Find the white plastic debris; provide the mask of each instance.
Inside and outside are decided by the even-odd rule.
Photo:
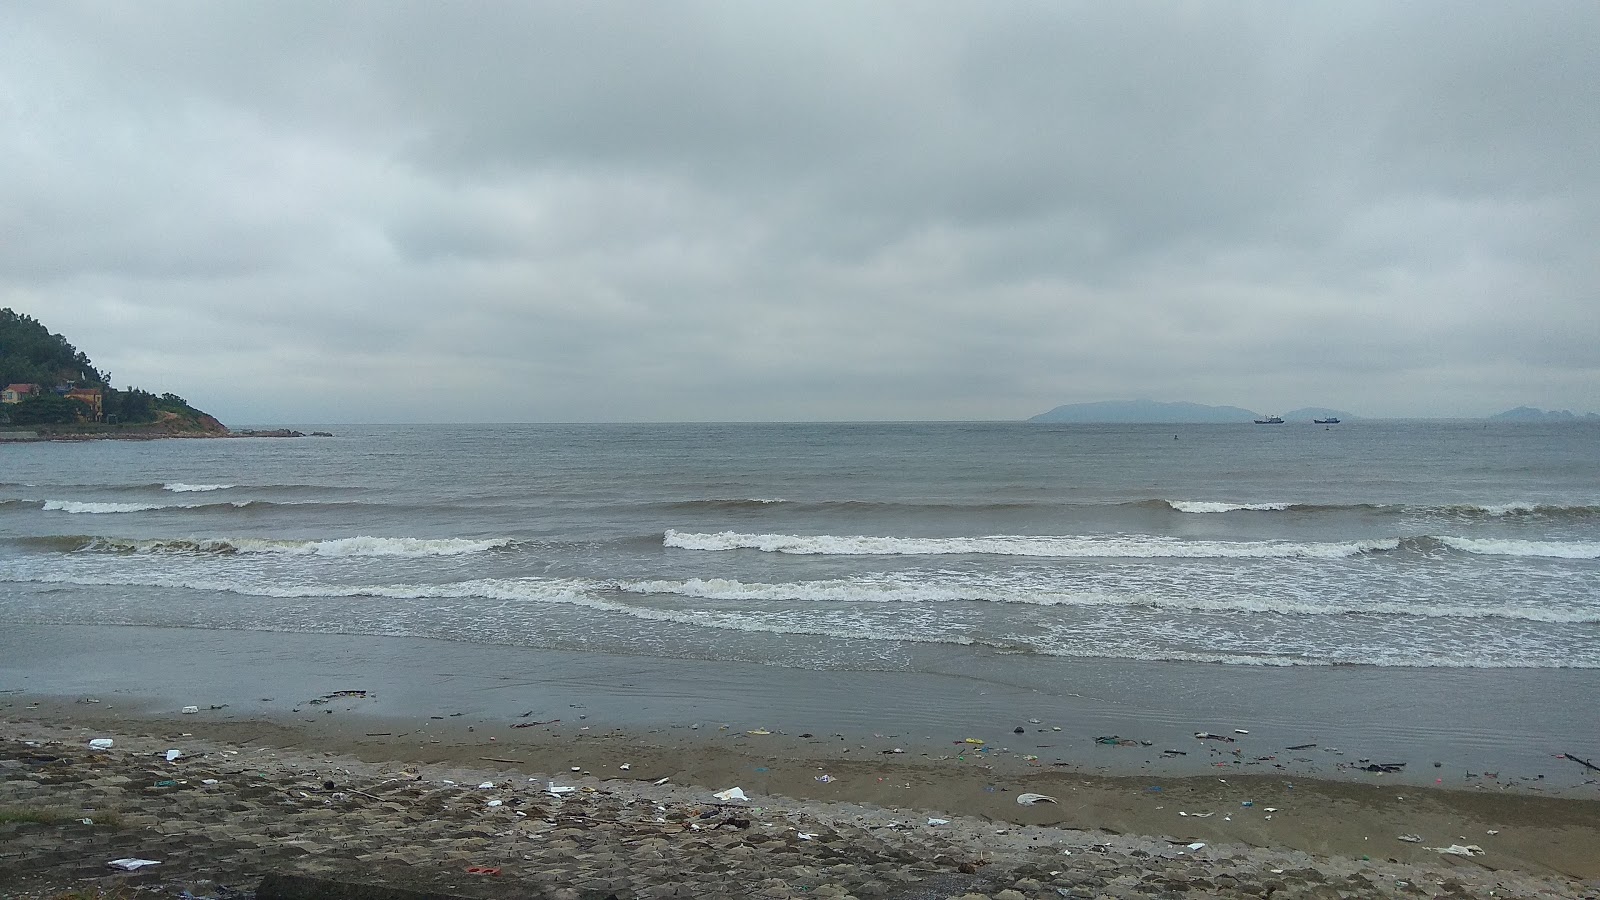
[[[499,799],[495,799],[487,801],[486,805],[491,808],[495,807],[499,807],[503,805],[503,801]]]
[[[479,784],[478,787],[480,789],[492,789],[495,787],[495,783],[491,781],[487,781]]]
[[[670,780],[670,776],[661,778],[653,782],[653,785],[658,786],[664,785]]]
[[[92,818],[85,817],[80,819],[79,822],[85,825],[93,825],[94,823]]]
[[[203,779],[201,783],[204,785],[215,785],[220,783],[218,779]]]
[[[559,786],[552,781],[547,783],[547,792],[553,795],[560,795],[575,792],[579,788],[572,786]]]
[[[1235,734],[1246,735],[1250,733],[1247,729],[1236,729],[1233,730]]]
[[[1051,803],[1053,804],[1058,802],[1055,797],[1036,793],[1022,793],[1017,798],[1018,805],[1032,805],[1043,802]]]
[[[944,825],[949,823],[949,819],[931,817],[927,819],[927,826],[935,826]]]
[[[199,711],[199,707],[195,705],[190,705],[182,708],[181,712],[184,714],[197,714]]]
[[[1447,847],[1433,848],[1429,848],[1439,853],[1460,856],[1471,857],[1483,854],[1485,852],[1479,845],[1462,845],[1454,844]]]
[[[159,865],[161,861],[130,857],[111,860],[107,864],[108,866],[125,871],[135,871],[145,867]]]
[[[1410,843],[1420,843],[1424,840],[1420,835],[1412,834],[1403,834],[1398,836],[1397,840]]]
[[[176,749],[170,749],[166,751],[165,756],[166,761],[170,763],[175,761],[183,756],[183,751]]]
[[[1194,842],[1186,845],[1188,850],[1197,851],[1204,848],[1207,845],[1203,842]]]
[[[803,841],[810,841],[815,839],[816,835],[815,833],[797,832],[797,838]]]
[[[733,787],[723,791],[717,792],[713,795],[718,799],[726,801],[737,800],[744,801],[749,799],[740,787]]]
[[[91,739],[88,745],[91,749],[98,750],[104,750],[111,749],[115,742],[110,738]]]
[[[619,765],[619,770],[623,771],[627,771],[631,770],[631,764],[625,764],[627,763]]]

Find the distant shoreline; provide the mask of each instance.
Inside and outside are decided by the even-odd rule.
[[[105,440],[120,441],[149,441],[171,439],[279,438],[332,437],[330,432],[315,432],[307,433],[289,429],[247,430],[236,431],[166,431],[156,430],[134,431],[47,432],[20,430],[0,430],[0,443],[80,442]]]

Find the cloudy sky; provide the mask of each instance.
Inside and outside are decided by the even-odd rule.
[[[1145,397],[1279,410],[1316,403],[1370,415],[1481,415],[1521,404],[1590,410],[1600,399],[1600,2],[1444,3],[695,2],[510,4],[22,0],[0,8],[0,304],[40,318],[125,383],[179,393],[233,425],[293,422],[1016,419],[1068,402]]]

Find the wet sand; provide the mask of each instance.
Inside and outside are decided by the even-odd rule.
[[[1586,698],[1600,694],[1600,672],[1592,670],[1404,670],[1346,667],[1286,669],[1098,660],[1006,660],[1006,679],[972,667],[950,672],[811,671],[749,664],[555,651],[410,638],[129,627],[10,625],[0,635],[0,688],[58,697],[98,697],[125,714],[167,715],[186,705],[226,707],[220,716],[296,720],[322,715],[306,701],[335,690],[365,689],[369,696],[351,712],[400,721],[468,721],[494,727],[516,721],[561,719],[566,728],[598,725],[702,739],[722,724],[732,732],[771,730],[768,749],[785,735],[817,734],[846,748],[877,747],[878,738],[916,754],[956,757],[968,736],[985,741],[973,758],[994,765],[1031,762],[1097,774],[1166,778],[1233,773],[1600,799],[1595,773],[1561,756],[1600,757],[1600,722]],[[1405,763],[1399,772],[1371,773],[1365,766]],[[1216,733],[1220,740],[1196,740],[1196,732]]]

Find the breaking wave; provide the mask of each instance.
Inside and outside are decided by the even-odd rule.
[[[1600,517],[1600,505],[1539,503],[1528,501],[1515,501],[1499,503],[1466,503],[1437,505],[1402,503],[1385,504],[1365,503],[1248,502],[1200,500],[1159,500],[1132,503],[1136,506],[1163,506],[1180,513],[1206,514],[1246,512],[1333,513],[1355,511],[1402,513],[1413,515],[1464,519],[1539,518],[1562,519],[1583,519]]]
[[[1565,559],[1600,559],[1600,542],[1564,541],[1535,541],[1515,539],[1483,539],[1445,536],[1437,538],[1439,544],[1464,552],[1482,555],[1526,557],[1541,557]]]
[[[1215,501],[1166,501],[1171,508],[1179,512],[1192,513],[1219,513],[1237,511],[1280,511],[1289,509],[1294,505],[1287,503],[1235,503]]]
[[[58,511],[73,514],[110,514],[138,512],[170,508],[188,508],[180,504],[96,502],[58,500],[47,500],[42,502],[42,509],[46,511]]]
[[[62,549],[85,552],[205,554],[282,554],[327,557],[409,557],[452,556],[483,552],[511,546],[515,542],[507,538],[481,539],[436,539],[359,536],[348,538],[321,540],[285,540],[242,538],[216,539],[129,539],[85,536],[60,538]]]
[[[162,484],[163,489],[175,493],[206,492],[231,489],[236,486],[231,484],[190,484],[179,482]]]
[[[1337,658],[1309,649],[1303,652],[1253,652],[1153,646],[1145,643],[1076,638],[1072,632],[979,636],[958,622],[945,624],[868,622],[855,615],[753,615],[740,610],[668,609],[631,604],[606,596],[618,586],[584,579],[507,578],[439,584],[353,585],[329,584],[289,584],[193,578],[174,574],[73,576],[52,573],[24,579],[33,583],[149,587],[222,592],[241,596],[298,599],[374,598],[407,601],[482,599],[501,602],[492,612],[506,626],[499,631],[516,634],[519,626],[540,630],[541,613],[516,613],[519,604],[573,606],[639,620],[734,632],[817,636],[868,642],[894,642],[981,647],[1004,654],[1146,660],[1185,661],[1251,666],[1350,665],[1474,668],[1529,667],[1598,668],[1600,662],[1591,658],[1557,658],[1538,655],[1507,656],[1492,649],[1463,653],[1441,654],[1422,647],[1363,647]],[[272,629],[297,630],[298,619],[268,626]],[[435,636],[431,629],[420,634]]]
[[[665,595],[733,602],[902,603],[989,602],[1044,606],[1164,609],[1177,611],[1318,616],[1369,616],[1445,619],[1507,619],[1557,623],[1600,623],[1600,610],[1570,610],[1533,607],[1484,607],[1455,604],[1388,602],[1367,603],[1313,602],[1287,597],[1247,596],[1160,596],[1140,593],[1118,594],[1094,591],[1062,591],[1045,588],[1019,590],[975,584],[943,584],[886,579],[878,581],[847,579],[789,583],[745,583],[733,579],[699,579],[618,581],[614,585],[616,590],[643,595]]]
[[[803,555],[936,555],[969,554],[1070,558],[1297,558],[1332,559],[1398,549],[1399,539],[1332,542],[1256,541],[1241,542],[1182,540],[1144,535],[1074,536],[998,536],[938,538],[914,538],[867,536],[803,535],[680,532],[668,529],[662,540],[666,547],[697,551],[722,551],[744,549]]]

